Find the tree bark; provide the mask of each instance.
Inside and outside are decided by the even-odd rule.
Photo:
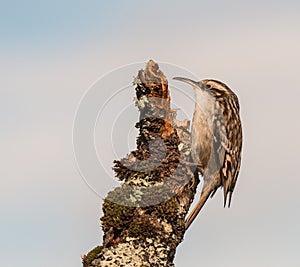
[[[140,113],[140,119],[136,126],[139,130],[139,135],[137,139],[137,149],[133,151],[125,158],[114,161],[114,171],[119,180],[123,182],[121,186],[108,193],[104,201],[103,208],[104,215],[101,219],[104,236],[102,245],[95,248],[83,257],[83,267],[112,266],[174,266],[173,262],[177,246],[182,241],[185,232],[184,219],[194,197],[199,180],[193,167],[189,164],[191,150],[190,145],[189,120],[180,122],[176,120],[176,112],[170,108],[170,96],[167,79],[154,61],[150,60],[144,70],[140,70],[134,80],[136,93],[136,104]]]

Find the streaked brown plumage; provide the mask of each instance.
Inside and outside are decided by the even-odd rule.
[[[231,199],[237,179],[241,162],[242,136],[242,130],[239,112],[239,105],[238,98],[230,88],[220,81],[212,80],[204,80],[197,82],[186,78],[176,77],[174,79],[185,82],[193,86],[195,90],[195,109],[193,117],[192,130],[192,155],[193,161],[201,166],[198,169],[201,173],[204,179],[204,183],[200,199],[195,207],[186,220],[185,227],[187,229],[196,217],[210,195],[212,197],[219,187],[223,187],[224,193],[224,208],[229,197],[228,204],[230,208]]]

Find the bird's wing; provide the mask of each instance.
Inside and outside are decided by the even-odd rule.
[[[227,198],[229,193],[229,199],[228,206],[230,206],[231,196],[235,186],[237,179],[240,167],[241,147],[242,134],[240,125],[225,123],[224,114],[224,110],[219,112],[215,112],[213,127],[214,137],[215,140],[214,149],[217,153],[219,160],[219,168],[221,180],[224,192],[224,207],[226,204]],[[227,115],[227,121],[232,119],[239,123],[239,118],[234,118],[230,116],[240,116],[237,114],[231,113]]]
[[[212,128],[214,137],[213,139],[211,160],[209,166],[210,171],[213,177],[219,174],[221,184],[224,190],[224,206],[226,205],[227,197],[230,190],[233,179],[232,167],[232,143],[230,139],[229,140],[228,128],[223,115],[223,111],[220,109],[218,104],[216,103],[214,112]]]

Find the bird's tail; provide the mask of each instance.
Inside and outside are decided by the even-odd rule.
[[[206,186],[208,187],[203,188],[203,190],[201,194],[200,199],[197,204],[192,211],[188,216],[185,222],[185,229],[187,230],[194,220],[202,208],[213,191],[214,191],[212,187],[210,186]]]

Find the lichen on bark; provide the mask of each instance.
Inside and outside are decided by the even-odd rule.
[[[114,161],[114,171],[118,179],[123,182],[121,186],[108,193],[107,197],[104,199],[103,208],[104,215],[101,219],[104,234],[102,246],[97,247],[83,257],[83,267],[114,266],[174,266],[173,262],[177,246],[183,239],[185,230],[184,219],[195,194],[196,187],[199,181],[191,166],[187,163],[190,159],[190,144],[189,121],[176,122],[176,112],[171,109],[168,82],[165,76],[154,61],[150,60],[144,70],[140,70],[134,81],[136,93],[136,104],[140,113],[140,119],[135,126],[140,130],[137,139],[137,149],[133,151],[125,158]]]

